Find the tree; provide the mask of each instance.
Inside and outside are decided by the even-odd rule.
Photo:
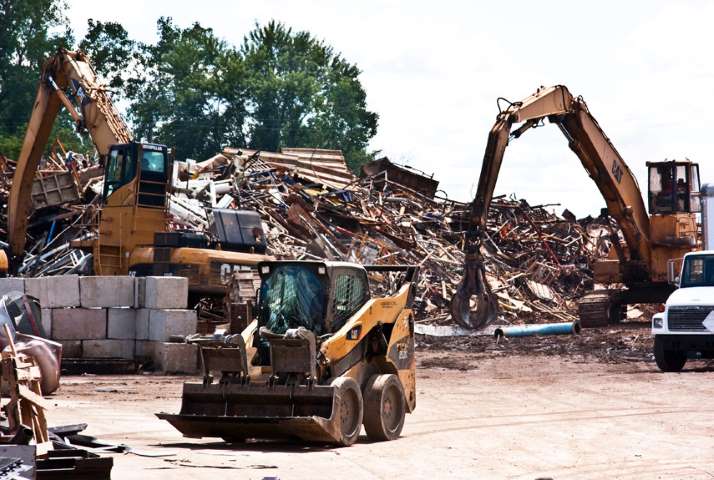
[[[189,28],[181,29],[174,25],[171,19],[162,17],[157,21],[159,38],[155,45],[141,45],[138,59],[140,75],[128,81],[127,93],[132,102],[129,111],[138,137],[175,146],[179,157],[204,158],[214,155],[226,144],[244,145],[245,97],[243,65],[238,52],[216,37],[212,30],[195,23]]]
[[[367,110],[365,92],[358,78],[360,70],[345,60],[329,46],[311,36],[309,32],[296,32],[279,22],[273,21],[262,27],[258,25],[245,38],[241,48],[248,76],[248,107],[250,118],[248,126],[250,145],[258,149],[276,150],[284,146],[298,147],[305,146],[343,149],[349,166],[356,170],[370,158],[366,149],[371,138],[376,134],[378,115]]]
[[[40,69],[43,61],[59,47],[68,47],[72,45],[73,39],[67,20],[63,13],[66,8],[65,0],[0,0],[0,143],[1,153],[16,158],[19,153],[37,89]],[[71,127],[71,120],[62,119],[62,128]]]
[[[121,24],[114,22],[102,22],[89,18],[88,23],[88,30],[85,36],[79,44],[79,48],[89,55],[96,72],[106,80],[109,86],[115,90],[114,94],[122,94],[129,68],[133,60],[137,60],[137,43],[129,38],[128,33]]]

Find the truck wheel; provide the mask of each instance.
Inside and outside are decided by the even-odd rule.
[[[657,366],[663,372],[678,372],[682,370],[687,360],[687,356],[686,352],[675,350],[669,350],[665,349],[664,341],[662,340],[660,336],[655,336],[655,341],[654,354]]]
[[[406,409],[406,403],[402,385],[398,377],[393,374],[385,374],[381,375],[373,375],[369,380],[365,388],[365,412],[364,425],[369,439],[377,441],[393,440],[399,437],[404,425]]]
[[[343,446],[349,446],[355,443],[360,434],[364,408],[362,395],[359,386],[355,380],[349,377],[339,377],[332,382],[332,386],[335,387],[335,395],[339,395],[339,416],[336,420],[341,434],[341,438],[339,444]]]

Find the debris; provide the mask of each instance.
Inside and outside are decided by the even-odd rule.
[[[422,272],[414,309],[417,320],[428,319],[436,324],[451,324],[448,305],[461,277],[464,262],[463,245],[469,205],[438,195],[436,180],[425,174],[395,165],[385,158],[364,166],[361,179],[349,173],[340,151],[288,147],[277,153],[225,147],[221,153],[203,162],[176,162],[168,212],[172,229],[217,235],[208,229],[215,214],[228,210],[251,210],[258,213],[266,238],[267,254],[279,259],[340,260],[379,265],[418,264]],[[494,197],[490,207],[483,250],[487,280],[497,296],[505,322],[522,321],[537,323],[547,321],[571,322],[577,319],[576,299],[593,286],[591,261],[607,255],[612,245],[613,230],[610,223],[591,218],[578,222],[567,210],[562,218],[546,209],[555,205],[533,205],[513,197]],[[91,266],[91,255],[74,247],[95,236],[99,205],[97,183],[85,182],[83,203],[37,209],[31,219],[27,251],[19,272],[27,277],[86,272]],[[235,317],[249,318],[246,302],[254,302],[255,290],[244,287],[227,302],[202,301],[198,308],[200,332],[209,333],[214,326],[237,321]],[[5,183],[11,180],[13,162],[1,156],[0,161]],[[370,274],[386,290],[393,278],[375,271]],[[84,159],[76,178],[96,168]],[[52,164],[66,165],[66,158],[56,153]],[[5,231],[0,217],[0,235]],[[0,197],[6,188],[0,185]]]

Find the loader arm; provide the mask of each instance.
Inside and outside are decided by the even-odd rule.
[[[47,60],[43,67],[37,93],[12,184],[8,205],[8,234],[12,256],[19,256],[24,252],[28,217],[30,213],[32,184],[41,158],[58,113],[62,106],[66,108],[75,121],[78,131],[88,133],[100,155],[107,156],[110,145],[131,142],[131,135],[128,128],[114,107],[104,87],[99,82],[87,56],[81,51],[71,52],[61,48],[56,54]]]
[[[591,114],[582,98],[574,98],[565,86],[555,86],[547,88],[542,88],[522,101],[510,104],[508,108],[500,112],[489,134],[476,194],[471,207],[464,248],[466,256],[464,276],[452,301],[452,316],[462,325],[473,328],[481,327],[495,316],[498,304],[489,289],[480,252],[481,239],[484,234],[489,209],[505,151],[510,139],[517,138],[527,130],[537,126],[546,118],[557,125],[568,140],[569,146],[577,156],[605,199],[609,214],[616,220],[622,230],[630,255],[628,260],[636,263],[646,277],[651,253],[649,217],[636,178]],[[475,295],[478,308],[474,313],[470,307],[471,300]],[[522,124],[513,130],[514,125]]]

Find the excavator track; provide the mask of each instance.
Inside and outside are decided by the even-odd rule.
[[[603,327],[612,324],[618,324],[624,317],[626,305],[622,304],[618,301],[618,291],[608,290],[597,290],[584,295],[578,302],[578,309],[581,327],[586,328]]]

